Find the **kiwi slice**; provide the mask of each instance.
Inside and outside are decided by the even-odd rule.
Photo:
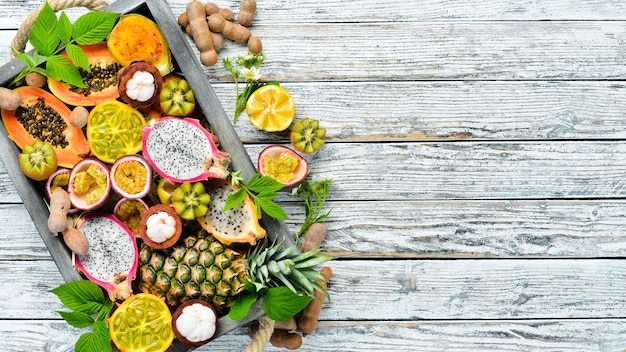
[[[291,144],[299,151],[303,153],[310,154],[320,149],[325,143],[324,139],[326,134],[326,129],[319,127],[319,120],[311,120],[308,118],[304,118],[296,123],[292,128],[290,136]]]
[[[20,167],[23,173],[28,177],[34,180],[41,181],[45,180],[56,171],[58,164],[56,153],[50,143],[36,139],[32,144],[26,145],[23,148],[18,158]]]
[[[195,107],[195,97],[187,81],[178,75],[172,74],[165,78],[162,90],[160,96],[160,107],[165,114],[171,116],[182,117],[191,115]]]
[[[200,182],[186,182],[177,187],[174,191],[171,198],[172,205],[181,218],[188,220],[192,220],[198,217],[205,215],[208,210],[208,205],[211,199],[210,195],[206,191],[203,184]]]

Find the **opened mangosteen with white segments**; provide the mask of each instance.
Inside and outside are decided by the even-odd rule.
[[[152,178],[152,171],[150,166],[144,158],[135,154],[124,156],[115,161],[111,167],[110,171],[112,187],[121,196],[128,199],[137,199],[142,198],[147,195],[150,189]]]
[[[304,180],[308,173],[308,163],[304,158],[290,148],[280,145],[274,145],[267,147],[260,152],[258,159],[258,171],[263,176],[268,176],[276,180],[284,185],[286,190],[292,188],[300,184]]]
[[[69,180],[68,191],[72,205],[77,209],[88,210],[96,209],[104,205],[110,193],[111,185],[109,171],[108,167],[100,161],[94,158],[87,158],[80,161],[72,168]]]
[[[149,208],[144,214],[141,219],[140,226],[140,232],[142,240],[149,246],[156,249],[161,249],[169,247],[175,244],[178,240],[182,232],[182,219],[171,205],[158,204]]]
[[[137,61],[122,69],[118,74],[118,89],[121,100],[135,108],[146,108],[158,102],[163,85],[163,77],[157,68],[153,65],[144,61]]]
[[[185,302],[177,308],[172,317],[172,328],[177,339],[186,345],[193,347],[198,347],[209,342],[215,337],[218,326],[218,319],[217,314],[213,306],[209,303],[201,299],[192,299]]]

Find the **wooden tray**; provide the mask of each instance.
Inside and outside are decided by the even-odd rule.
[[[221,149],[232,155],[232,169],[242,171],[242,175],[246,180],[257,171],[234,129],[230,120],[214,92],[208,79],[186,36],[180,28],[174,15],[165,0],[121,0],[111,4],[103,10],[122,14],[129,13],[139,13],[151,18],[157,23],[169,44],[176,69],[183,73],[194,93],[197,103],[220,142]],[[18,162],[19,148],[9,139],[5,127],[0,123],[0,158],[39,233],[52,256],[65,281],[72,281],[84,278],[74,269],[71,253],[61,240],[51,234],[46,224],[49,212],[41,183],[30,180],[21,172]],[[263,316],[261,300],[252,307],[247,317],[239,321],[233,321],[224,316],[219,321],[218,337]],[[277,220],[263,215],[261,222],[271,239],[284,240],[287,246],[294,243],[283,221]],[[14,59],[0,68],[0,86],[7,86],[25,66],[21,60]],[[190,350],[189,348],[175,341],[170,351]]]

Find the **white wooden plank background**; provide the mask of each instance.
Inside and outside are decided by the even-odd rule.
[[[625,289],[626,213],[624,200],[626,116],[626,2],[614,0],[574,1],[525,1],[491,0],[359,1],[262,0],[259,4],[253,32],[263,39],[267,61],[263,65],[265,77],[281,81],[294,95],[298,116],[320,119],[328,130],[328,145],[309,158],[315,176],[335,179],[329,205],[334,207],[324,248],[341,257],[331,264],[335,272],[330,288],[333,301],[325,306],[319,331],[305,338],[303,351],[446,351],[626,351]],[[4,336],[2,351],[69,351],[81,332],[64,325],[54,311],[63,308],[48,291],[63,281],[4,170],[0,165],[0,333]],[[0,0],[0,62],[9,61],[9,44],[20,22],[41,2]],[[267,134],[255,130],[243,116],[235,127],[253,157],[268,143],[287,143],[286,134]],[[228,114],[233,114],[234,87],[220,65],[205,70]],[[242,328],[199,350],[241,351],[250,340]],[[302,218],[302,209],[286,196],[281,198],[292,218],[287,224],[295,231]],[[219,55],[232,57],[245,50],[234,43]],[[168,0],[175,14],[183,10],[187,0]],[[238,0],[223,0],[218,4],[236,9]],[[67,11],[72,19],[84,11],[80,8]]]

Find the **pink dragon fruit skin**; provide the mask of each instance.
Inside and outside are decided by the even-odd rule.
[[[77,227],[87,238],[89,243],[89,255],[82,257],[77,255],[75,259],[76,268],[88,279],[105,289],[112,301],[122,301],[132,293],[132,282],[137,275],[139,252],[135,236],[126,225],[110,214],[88,213],[82,218]]]
[[[142,139],[142,154],[156,172],[162,177],[173,183],[194,182],[205,180],[209,178],[223,178],[227,177],[226,166],[223,171],[218,168],[212,167],[224,160],[227,154],[218,150],[215,144],[214,136],[201,126],[198,120],[191,118],[162,117],[154,125],[144,127]]]

